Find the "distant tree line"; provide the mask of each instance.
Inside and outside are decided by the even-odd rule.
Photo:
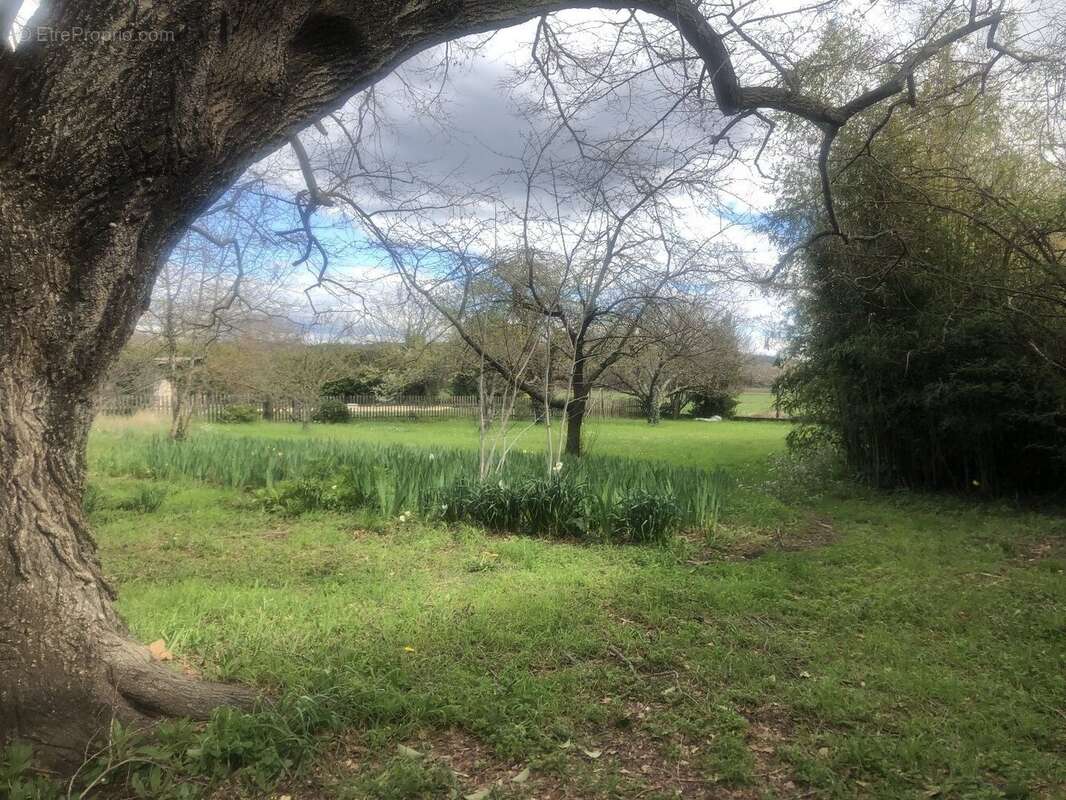
[[[103,390],[107,396],[144,395],[166,380],[169,410],[187,414],[192,408],[188,395],[256,397],[268,402],[318,405],[323,397],[371,397],[383,403],[403,397],[439,398],[476,396],[482,391],[497,391],[505,381],[497,372],[482,373],[479,356],[453,335],[432,343],[420,340],[372,342],[315,342],[282,322],[244,324],[239,334],[221,335],[207,347],[199,336],[159,336],[142,330],[123,350]],[[706,410],[708,403],[725,403],[741,389],[751,360],[739,350],[740,341],[730,320],[724,319],[707,326],[697,338],[692,329],[678,326],[667,340],[649,339],[646,347],[623,358],[593,387],[638,399],[649,422],[657,422],[662,414],[675,418],[697,407]],[[566,395],[565,365],[561,349],[553,360],[551,393],[561,399]],[[171,432],[177,439],[183,436],[188,422],[187,415]],[[671,347],[669,343],[682,341],[685,347]]]

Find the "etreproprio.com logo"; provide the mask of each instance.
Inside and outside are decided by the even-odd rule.
[[[18,42],[67,43],[84,43],[95,44],[99,43],[158,42],[174,42],[174,32],[169,30],[99,30],[77,27],[61,29],[44,26],[26,27],[16,33]]]

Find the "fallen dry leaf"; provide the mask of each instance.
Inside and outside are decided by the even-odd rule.
[[[147,646],[150,653],[155,660],[162,661],[169,661],[174,659],[173,653],[167,649],[164,639],[158,639]]]

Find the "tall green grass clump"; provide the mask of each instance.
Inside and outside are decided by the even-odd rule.
[[[442,517],[449,521],[470,521],[495,531],[520,531],[552,537],[579,538],[589,537],[621,543],[664,544],[676,533],[682,522],[682,515],[676,498],[669,492],[640,489],[629,491],[614,491],[607,484],[598,492],[581,479],[554,477],[546,479],[527,479],[516,483],[463,481],[450,488],[442,497]]]
[[[119,507],[125,510],[145,514],[155,513],[160,509],[168,494],[167,487],[159,485],[148,484],[137,487],[133,495],[121,503]]]
[[[83,493],[82,506],[85,513],[89,515],[99,511],[104,507],[105,497],[102,491],[95,485],[91,483],[86,483]]]
[[[576,538],[594,537],[618,542],[663,543],[682,527],[705,529],[715,526],[729,481],[725,473],[608,456],[593,456],[564,462],[562,468],[546,478],[542,454],[511,453],[504,473],[479,481],[477,453],[459,450],[430,451],[411,447],[300,440],[236,438],[199,434],[177,443],[164,437],[125,437],[119,446],[98,457],[98,468],[111,474],[168,479],[188,478],[255,492],[267,509],[295,515],[316,510],[338,511],[371,510],[389,518],[407,512],[448,521],[470,521],[492,530],[524,532],[542,536]]]
[[[442,495],[441,512],[444,519],[452,522],[469,521],[495,531],[521,531],[553,537],[584,537],[589,531],[589,522],[586,511],[584,487],[573,481],[556,478],[548,479],[527,478],[516,482],[463,480],[453,485]]]

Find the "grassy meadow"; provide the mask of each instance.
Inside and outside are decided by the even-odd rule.
[[[663,420],[653,429],[641,420],[611,419],[590,421],[585,424],[584,450],[590,456],[608,456],[661,461],[684,467],[764,470],[768,456],[783,452],[788,426],[782,423],[753,424],[729,421],[715,423],[686,420]],[[300,423],[266,422],[233,425],[219,424],[199,424],[196,429],[197,433],[216,436],[362,443],[380,445],[407,445],[424,448],[476,450],[478,446],[477,424],[474,419],[450,419],[423,421],[387,420],[356,420],[344,425],[304,425]],[[102,418],[97,424],[90,448],[97,453],[104,451],[128,432],[136,435],[166,432],[166,424],[152,417],[126,418]],[[545,449],[546,435],[543,427],[515,422],[512,429],[516,452],[541,453]],[[556,445],[561,431],[557,426],[554,431]]]
[[[252,478],[246,486],[187,464],[160,478],[158,465],[181,461],[157,452],[153,474],[143,467],[161,429],[151,423],[102,420],[91,438],[89,511],[105,571],[119,585],[121,610],[142,642],[162,639],[184,669],[260,686],[271,700],[258,715],[221,714],[205,727],[170,726],[151,766],[120,782],[124,796],[322,798],[916,798],[1066,797],[1066,520],[1053,514],[904,494],[875,494],[784,459],[785,423],[608,421],[590,424],[589,451],[604,475],[617,477],[642,468],[730,474],[714,527],[684,531],[663,547],[540,538],[368,506],[351,512],[280,513],[264,504]],[[339,425],[200,425],[183,446],[204,447],[212,464],[254,448],[308,452],[399,446],[442,454],[476,449],[476,431],[470,421],[417,422],[374,421]],[[515,452],[539,460],[543,430],[524,432]]]
[[[768,389],[750,388],[743,391],[738,397],[738,402],[735,412],[738,416],[774,416],[774,394]]]

